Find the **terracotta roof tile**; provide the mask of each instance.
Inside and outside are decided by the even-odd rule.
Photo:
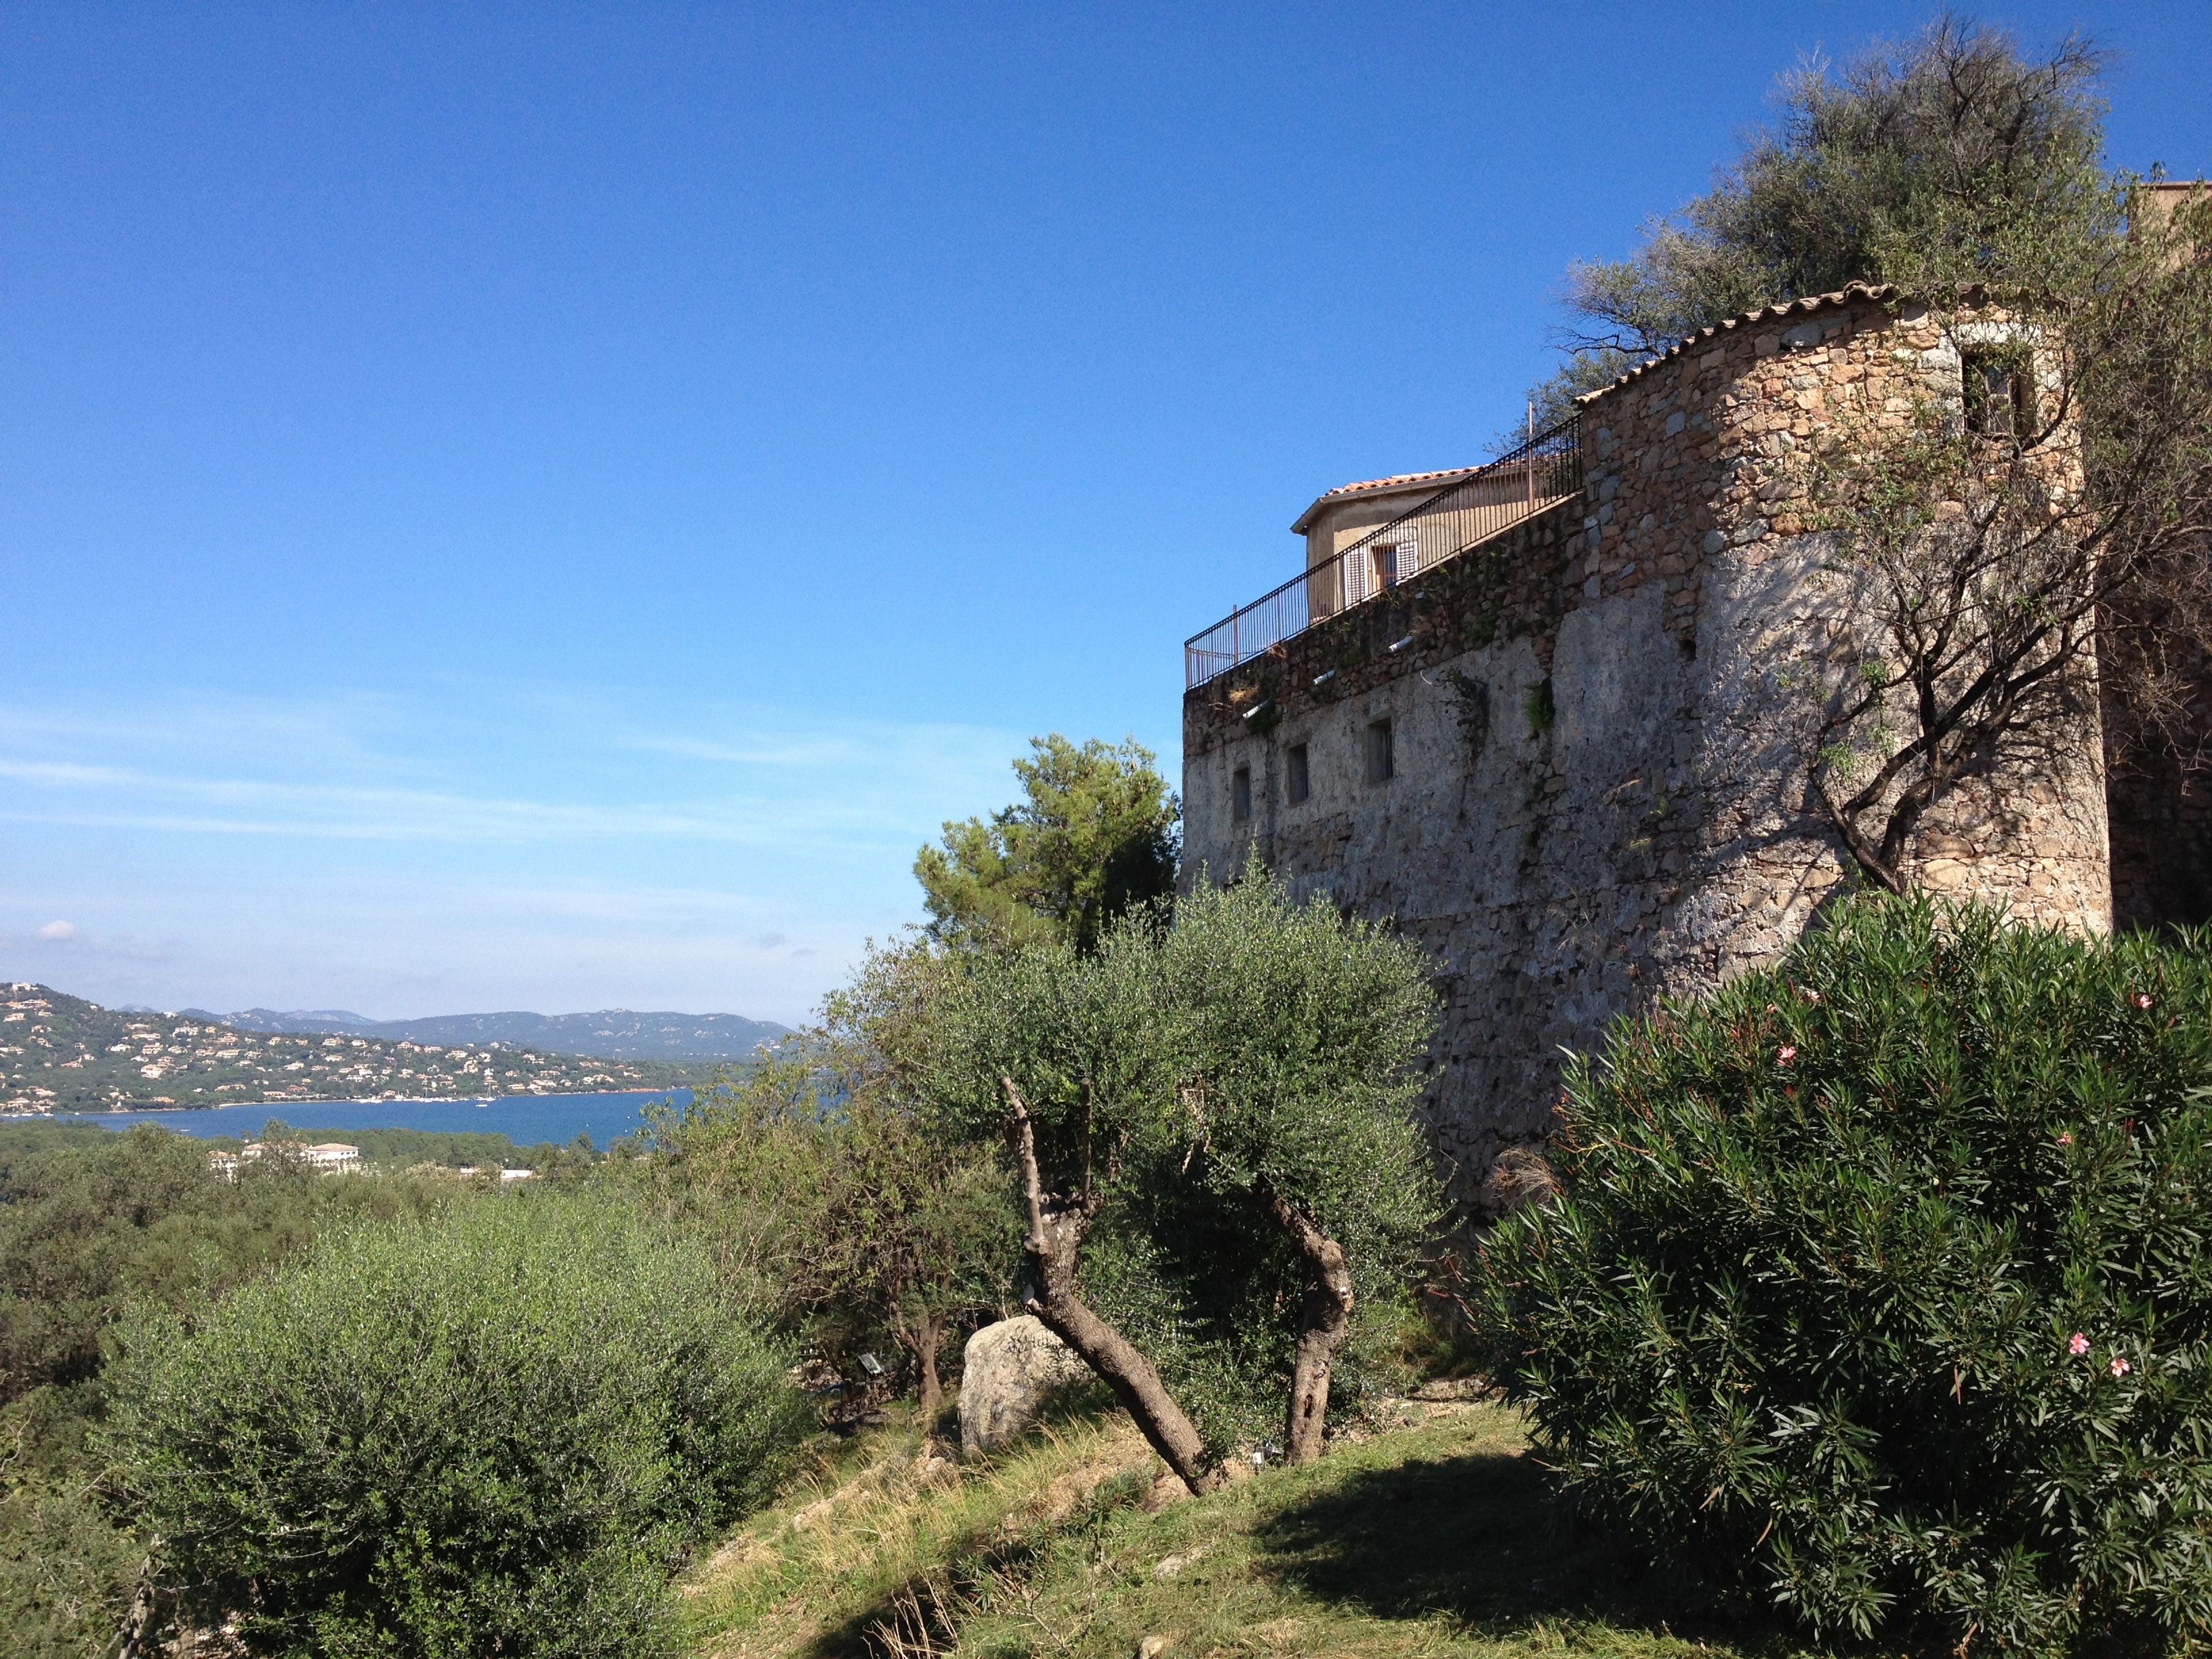
[[[1302,513],[1291,527],[1294,533],[1304,534],[1319,512],[1346,497],[1406,486],[1431,484],[1467,476],[1480,470],[1481,464],[1462,467],[1409,473],[1346,483],[1323,493]]]
[[[1461,467],[1409,473],[1345,483],[1324,493],[1322,501],[1362,492],[1401,485],[1448,478],[1480,470],[1476,465]]]

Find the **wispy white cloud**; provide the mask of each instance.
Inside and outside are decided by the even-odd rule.
[[[798,1018],[842,975],[866,936],[890,934],[921,909],[909,864],[943,820],[996,805],[1011,791],[1015,733],[950,724],[821,719],[787,708],[531,685],[469,684],[405,696],[335,694],[301,703],[191,694],[143,705],[58,708],[0,702],[0,970],[61,973],[98,1000],[163,1006],[349,1006],[367,1012],[416,1013],[479,1007],[665,1006]],[[82,931],[73,941],[38,938],[40,927],[65,915]]]
[[[21,787],[0,793],[0,821],[151,833],[487,843],[640,837],[805,850],[882,851],[935,828],[931,797],[1005,762],[1006,734],[950,726],[823,723],[802,731],[788,714],[688,710],[700,723],[722,727],[742,718],[787,728],[769,740],[743,744],[596,717],[550,732],[523,706],[476,714],[500,730],[455,753],[443,714],[418,708],[411,731],[345,732],[344,709],[274,713],[232,701],[194,718],[96,719],[0,708],[0,781]],[[501,781],[554,782],[566,797],[439,787],[457,773],[503,773]],[[395,699],[380,698],[372,709],[380,727],[396,721]],[[741,775],[666,766],[668,760],[704,762]],[[642,776],[624,756],[654,757]]]
[[[504,843],[592,838],[650,837],[769,847],[842,847],[858,851],[902,845],[912,837],[860,811],[813,808],[797,811],[766,803],[728,807],[584,806],[408,792],[303,788],[229,781],[205,781],[143,776],[120,784],[143,797],[179,796],[264,811],[219,815],[143,810],[105,811],[92,805],[0,809],[0,821],[140,832],[445,842]]]

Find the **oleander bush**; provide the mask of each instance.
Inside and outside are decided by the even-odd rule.
[[[2088,940],[2010,924],[1989,908],[1894,899],[1854,901],[1769,969],[1613,1030],[1602,1061],[1570,1067],[1555,1199],[1510,1217],[1485,1242],[1472,1303],[1489,1363],[1581,1511],[1721,1604],[1773,1606],[1824,1638],[1899,1636],[2021,1652],[2199,1652],[2212,1644],[2212,966],[2204,936]]]
[[[320,1238],[301,1260],[234,1292],[188,1327],[172,1315],[129,1328],[111,1388],[125,1496],[157,1544],[157,1569],[187,1625],[234,1624],[249,1651],[291,1655],[625,1655],[655,1650],[666,1583],[696,1541],[769,1492],[782,1451],[807,1425],[777,1351],[735,1316],[709,1267],[622,1205],[552,1193],[488,1199],[423,1220],[352,1227]]]

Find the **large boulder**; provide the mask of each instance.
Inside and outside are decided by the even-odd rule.
[[[1056,1395],[1089,1382],[1093,1376],[1086,1364],[1035,1316],[1020,1316],[976,1330],[966,1344],[958,1403],[963,1460],[996,1452],[1031,1426]]]

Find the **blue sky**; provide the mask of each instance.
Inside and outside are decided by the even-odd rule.
[[[1316,493],[1348,478],[1466,462],[1518,416],[1567,260],[1626,252],[1640,220],[1699,191],[1799,54],[1917,27],[1926,6],[1749,5],[994,7],[8,6],[0,9],[0,970],[114,1003],[349,1007],[371,1015],[631,1006],[799,1018],[872,935],[918,918],[911,855],[941,821],[1005,802],[1008,759],[1033,732],[1140,738],[1176,771],[1181,639],[1296,567],[1289,522]],[[2212,171],[2212,8],[2033,3],[1984,11],[2039,45],[2078,25],[2113,47],[2112,159]]]

